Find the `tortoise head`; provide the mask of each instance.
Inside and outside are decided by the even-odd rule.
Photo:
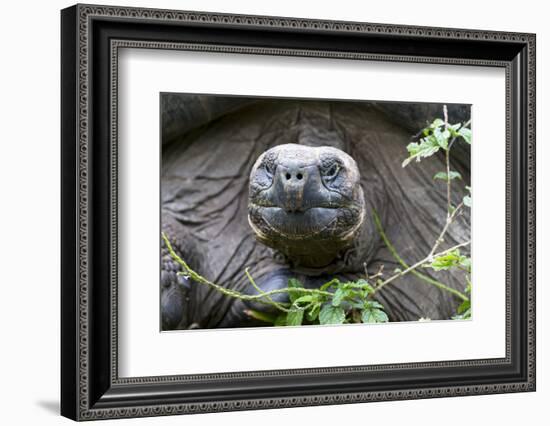
[[[365,201],[360,182],[360,174],[354,159],[341,150],[327,146],[315,147],[293,144],[287,144],[274,147],[263,153],[254,164],[250,175],[248,213],[249,222],[259,241],[283,253],[294,267],[322,268],[331,264],[352,244],[359,231],[365,216]]]

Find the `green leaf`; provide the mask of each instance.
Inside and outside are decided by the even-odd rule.
[[[282,313],[276,318],[274,322],[274,326],[286,326],[287,324],[287,313]]]
[[[354,282],[352,281],[343,283],[339,283],[339,286],[334,293],[331,303],[334,306],[340,306],[344,301],[349,302],[353,305],[358,299],[361,301],[365,298],[371,293],[374,292],[374,288],[364,279],[359,280]]]
[[[467,311],[471,307],[471,303],[470,300],[465,300],[467,301],[462,302],[457,309],[457,313],[460,314],[462,314]]]
[[[433,179],[440,179],[446,181],[448,180],[448,177],[452,180],[455,179],[462,179],[461,174],[455,171],[450,171],[448,176],[446,172],[439,172],[434,175]]]
[[[365,280],[363,279],[359,279],[358,281],[354,282],[349,282],[343,285],[347,288],[355,288],[367,291],[367,293],[370,293],[374,291],[373,287]]]
[[[316,304],[315,304],[307,311],[306,316],[309,321],[312,322],[316,320],[319,314],[320,309],[322,304],[318,303]]]
[[[471,144],[471,140],[472,134],[471,130],[468,128],[463,127],[458,130],[459,135],[464,139],[465,143],[466,142],[469,144]]]
[[[455,250],[437,257],[426,267],[430,267],[436,271],[447,270],[452,268],[457,267],[467,261],[468,257],[461,255],[459,249],[455,249]]]
[[[374,289],[372,286],[368,285],[368,286],[363,287],[361,292],[361,296],[364,298],[365,298],[369,295],[373,293],[374,293]]]
[[[362,322],[367,323],[375,323],[386,322],[389,320],[387,315],[384,311],[383,305],[378,302],[374,300],[368,300],[364,301],[363,308],[361,315]]]
[[[341,284],[339,280],[338,279],[334,279],[324,284],[320,287],[321,292],[322,291],[326,291],[329,288],[333,286],[337,286]]]
[[[436,153],[441,147],[437,139],[432,135],[426,137],[421,139],[419,143],[411,143],[407,145],[407,150],[409,153],[409,158],[403,161],[402,167],[405,167],[414,159],[419,162],[421,158],[426,158]]]
[[[458,124],[450,125],[449,124],[448,129],[452,137],[458,137],[461,135],[458,133],[458,129],[462,126],[462,123],[456,123]]]
[[[303,287],[302,283],[298,280],[294,278],[290,278],[288,281],[288,288],[303,288]],[[289,298],[291,303],[293,303],[304,294],[304,292],[294,291],[290,292],[289,293]]]
[[[349,292],[344,288],[341,287],[336,290],[332,299],[332,305],[334,306],[338,306],[342,303],[343,299],[347,296]]]
[[[436,271],[447,270],[458,265],[459,263],[459,259],[457,255],[452,252],[435,258],[429,265],[430,267]]]
[[[385,312],[379,309],[366,309],[362,312],[362,316],[361,318],[363,323],[381,323],[388,322],[389,318]]]
[[[471,271],[471,267],[472,263],[471,258],[463,256],[462,257],[460,261],[460,265],[467,269],[469,273]]]
[[[448,139],[451,133],[447,130],[441,131],[441,129],[440,128],[436,128],[433,133],[433,135],[435,138],[439,146],[444,149],[447,149],[448,143]]]
[[[252,318],[265,322],[273,324],[276,322],[277,318],[274,316],[267,313],[262,312],[250,309],[246,310],[245,309],[245,314]]]
[[[464,196],[463,201],[464,205],[471,208],[472,204],[471,191],[471,187],[469,186],[465,186],[465,188],[469,193],[471,195],[468,195]]]
[[[471,308],[472,307],[468,307],[461,313],[459,313],[453,316],[452,317],[453,320],[466,320],[471,319],[471,313],[472,315]]]
[[[366,301],[364,304],[364,308],[367,309],[379,309],[383,310],[385,308],[379,302],[375,301]]]
[[[340,307],[336,307],[329,304],[325,304],[321,309],[319,315],[319,321],[321,325],[332,324],[342,324],[345,319],[345,311]]]
[[[472,287],[471,282],[469,278],[470,277],[466,277],[467,285],[465,289],[466,294],[467,293],[470,293],[471,294]]]
[[[298,305],[302,303],[309,303],[313,301],[315,297],[312,295],[304,295],[294,300],[293,304],[296,305]]]
[[[443,120],[439,118],[436,118],[429,127],[430,129],[434,129],[438,127],[443,126],[445,124]]]
[[[294,278],[290,278],[288,281],[288,287],[291,288],[303,288],[303,287],[302,283],[298,280]]]
[[[353,300],[349,302],[351,307],[356,309],[363,310],[364,308],[364,301],[362,300]]]
[[[287,314],[287,325],[290,326],[297,326],[302,324],[303,317],[304,313],[304,309],[294,308],[293,306]]]

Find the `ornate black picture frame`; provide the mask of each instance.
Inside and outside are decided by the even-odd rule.
[[[535,35],[528,34],[284,18],[83,5],[76,5],[61,12],[62,88],[61,150],[62,164],[62,268],[61,301],[62,339],[61,414],[75,420],[84,420],[285,407],[527,391],[535,391]],[[119,378],[117,360],[117,111],[117,53],[119,48],[178,49],[238,53],[463,65],[484,65],[506,69],[506,178],[507,217],[506,292],[506,354],[505,358],[404,364],[393,364],[176,376]]]

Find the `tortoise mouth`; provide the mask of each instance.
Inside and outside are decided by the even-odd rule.
[[[339,208],[333,207],[311,207],[304,211],[298,211],[290,212],[280,207],[262,207],[256,206],[259,214],[267,226],[274,232],[290,239],[310,239],[328,228],[338,220]]]

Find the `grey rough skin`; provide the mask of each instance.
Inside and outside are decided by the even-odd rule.
[[[252,169],[249,182],[249,222],[259,241],[284,255],[284,262],[294,270],[313,275],[341,272],[346,265],[344,259],[350,247],[357,244],[365,218],[365,198],[360,182],[360,173],[354,160],[344,152],[334,147],[312,147],[295,144],[283,144],[270,149],[259,157]]]
[[[178,253],[197,272],[222,286],[244,292],[254,293],[244,274],[246,266],[262,290],[286,287],[288,278],[295,277],[312,289],[336,276],[344,280],[354,280],[365,276],[364,264],[372,274],[382,267],[390,275],[398,265],[379,237],[372,219],[373,208],[379,213],[386,233],[404,260],[413,263],[428,254],[445,221],[446,192],[444,182],[433,182],[433,176],[444,169],[444,157],[436,156],[402,169],[401,163],[407,155],[405,147],[426,123],[442,115],[442,105],[426,104],[423,121],[406,112],[418,105],[357,102],[255,99],[183,95],[163,95],[163,126],[171,128],[169,137],[163,134],[162,173],[162,227]],[[163,329],[209,328],[260,325],[246,315],[247,308],[267,310],[266,305],[244,303],[225,296],[212,289],[177,276],[179,268],[162,246],[161,307]],[[383,288],[376,297],[386,308],[391,321],[417,320],[422,317],[445,320],[455,312],[459,302],[455,297],[408,275]],[[279,179],[290,173],[291,181],[297,184],[297,173],[306,165],[310,174],[302,173],[303,193],[299,203],[296,187],[289,187],[262,199],[253,196],[258,189],[258,168],[263,168],[267,152],[276,152]],[[316,199],[312,187],[327,189],[326,175],[330,172],[327,158],[323,167],[322,154],[340,162],[339,178],[344,186],[332,189],[346,196],[326,205],[326,198]],[[321,252],[317,237],[294,244],[287,234],[309,235],[328,231],[314,226],[329,221],[346,209],[356,212],[323,237],[330,245],[328,253]],[[451,166],[463,175],[462,184],[454,186],[453,201],[458,204],[464,195],[463,186],[469,184],[469,149],[457,149]],[[441,249],[470,239],[470,218],[467,210],[451,228]],[[256,207],[263,203],[272,210],[270,220],[279,231],[272,235],[254,221]],[[464,280],[460,273],[424,271],[452,286],[463,291]],[[469,110],[463,106],[449,106],[450,122],[467,121]],[[306,218],[307,205],[319,208],[313,218]],[[306,158],[305,163],[291,162],[293,158]],[[284,189],[284,180],[274,185]]]

